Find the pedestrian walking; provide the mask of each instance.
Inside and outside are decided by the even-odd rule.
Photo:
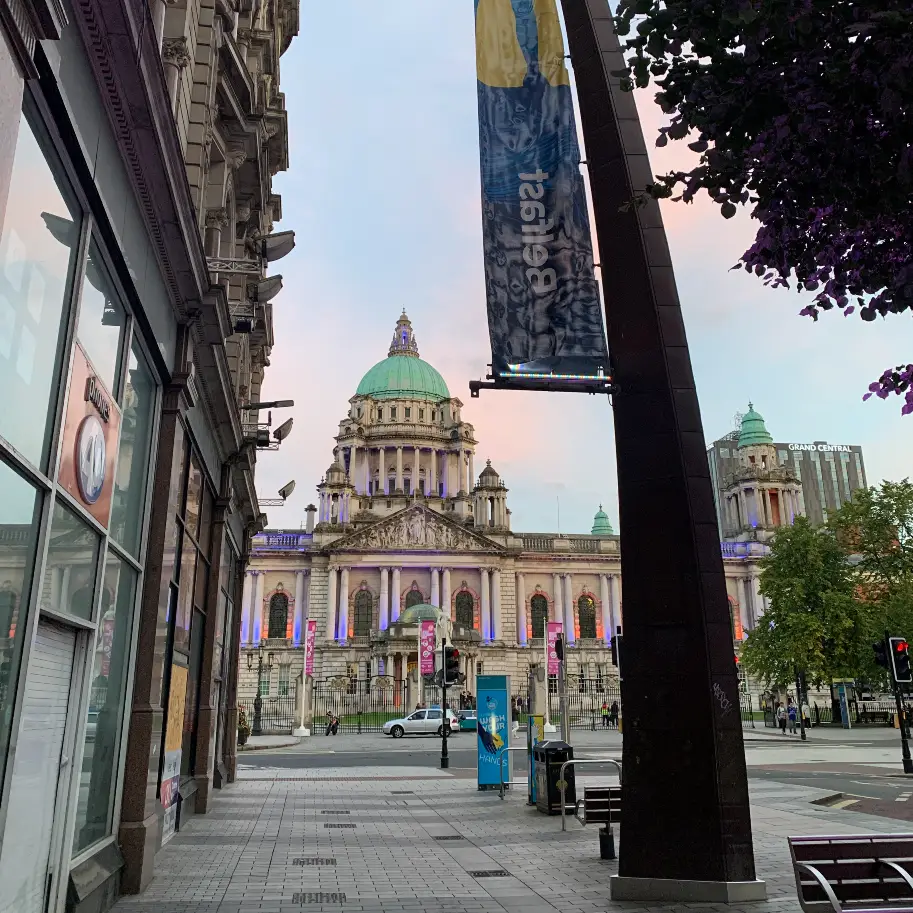
[[[811,724],[810,709],[806,699],[802,705],[802,715],[804,722],[805,728],[807,729],[811,728]]]
[[[782,703],[778,702],[776,709],[776,719],[782,734],[786,734],[786,730],[788,719],[786,709]]]
[[[603,728],[609,728],[610,713],[608,704],[604,701],[602,705],[601,710],[602,722]]]
[[[612,728],[618,729],[619,713],[619,706],[617,701],[613,701],[609,710],[609,720]]]
[[[796,734],[798,721],[798,709],[795,703],[790,699],[788,706],[787,712],[790,734]]]

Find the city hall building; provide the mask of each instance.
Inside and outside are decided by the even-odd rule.
[[[250,538],[264,524],[252,481],[262,432],[248,406],[256,403],[272,340],[272,313],[260,291],[277,247],[273,224],[281,218],[281,200],[271,190],[271,176],[287,166],[287,128],[278,59],[297,32],[298,3],[272,0],[246,7],[202,1],[126,3],[122,0],[0,0],[0,523],[0,910],[4,913],[101,913],[122,893],[140,892],[156,872],[156,852],[235,775],[239,600]]]
[[[288,699],[284,717],[263,724],[295,729],[293,699],[304,668],[307,621],[316,622],[312,711],[344,710],[353,700],[332,700],[333,691],[351,695],[379,689],[409,707],[421,696],[418,668],[418,621],[440,611],[449,624],[470,692],[478,674],[509,674],[516,693],[525,691],[530,667],[543,663],[546,622],[562,622],[569,649],[568,672],[584,687],[617,686],[617,671],[611,660],[611,637],[623,624],[619,539],[601,506],[590,530],[574,534],[514,531],[506,483],[495,469],[496,456],[478,467],[475,431],[439,372],[421,358],[411,323],[404,312],[397,323],[387,357],[368,370],[351,397],[333,446],[330,465],[317,487],[317,505],[310,505],[304,530],[268,530],[255,537],[242,597],[240,699],[249,710],[259,687],[262,701]],[[735,642],[763,611],[756,562],[766,549],[761,542],[735,541],[722,544]]]

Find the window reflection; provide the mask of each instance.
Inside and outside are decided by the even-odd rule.
[[[120,342],[126,319],[124,310],[119,302],[102,260],[99,248],[93,239],[91,243],[80,305],[77,336],[99,377],[112,395],[116,394],[115,384],[119,360]]]
[[[50,532],[48,554],[41,600],[43,608],[53,611],[68,613],[86,620],[91,620],[94,597],[96,568],[99,549],[99,540],[96,534],[58,501],[54,507]]]
[[[121,432],[111,518],[111,532],[116,541],[137,556],[140,543],[145,502],[146,484],[150,453],[156,397],[156,383],[142,354],[135,343],[130,357],[124,394]]]
[[[105,569],[99,625],[95,646],[84,755],[78,790],[76,827],[73,850],[75,856],[111,833],[114,796],[120,744],[136,588],[136,572],[109,552]]]
[[[0,433],[31,461],[43,468],[46,461],[54,397],[59,381],[59,344],[68,277],[73,266],[79,231],[78,217],[66,201],[24,114],[19,128],[8,202],[0,236],[0,384],[4,405],[0,413]]]
[[[5,464],[0,463],[0,489],[3,493],[0,503],[0,782],[3,778],[9,741],[11,721],[17,681],[19,672],[27,608],[38,533],[40,497],[35,489]]]

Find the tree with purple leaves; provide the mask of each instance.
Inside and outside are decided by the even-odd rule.
[[[693,169],[661,175],[648,189],[650,196],[691,202],[702,189],[719,205],[722,217],[731,219],[742,205],[761,223],[754,242],[736,264],[773,287],[793,287],[816,295],[799,313],[814,318],[836,307],[847,316],[857,310],[864,321],[913,311],[913,42],[913,0],[619,0],[615,24],[626,52],[626,69],[614,72],[627,91],[657,83],[656,101],[671,120],[655,141],[660,148],[672,140],[689,140],[688,147],[701,156]],[[904,396],[903,414],[913,413],[913,363],[885,371],[864,396]]]

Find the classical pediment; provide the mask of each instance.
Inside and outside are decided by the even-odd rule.
[[[422,505],[413,505],[364,529],[340,538],[329,546],[329,551],[422,551],[495,553],[503,551],[500,545],[443,517]]]

